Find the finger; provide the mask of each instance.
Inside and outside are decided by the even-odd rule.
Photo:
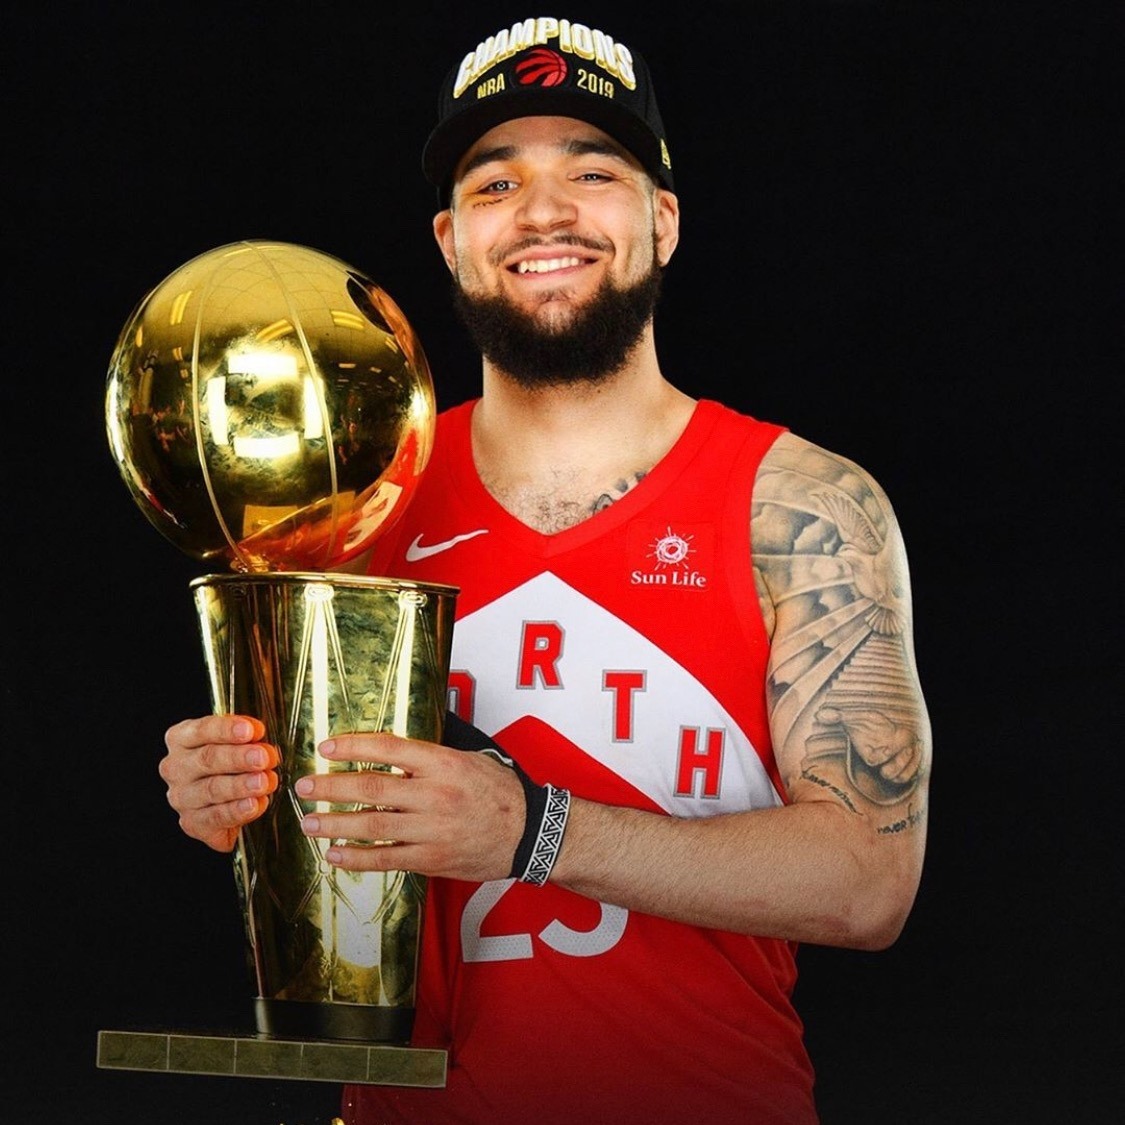
[[[404,815],[397,810],[385,809],[360,809],[362,810],[307,814],[301,821],[301,830],[307,836],[337,840],[360,842],[359,846],[385,845],[391,841],[400,843],[422,830],[419,824],[410,825]]]
[[[204,776],[190,783],[170,789],[170,798],[173,791],[177,798],[176,807],[185,810],[227,805],[248,799],[257,801],[276,791],[279,785],[279,779],[276,771],[271,769],[251,772],[215,774]]]
[[[456,756],[457,752],[430,742],[399,737],[389,733],[357,733],[334,736],[318,745],[318,753],[327,759],[370,763],[394,766],[411,775],[439,769],[446,756]]]
[[[220,714],[187,719],[173,725],[165,732],[165,742],[170,753],[211,744],[242,744],[264,740],[266,731],[264,723],[254,717],[236,714]]]
[[[343,770],[328,774],[313,774],[298,779],[293,788],[301,800],[325,802],[337,805],[355,804],[368,806],[379,805],[401,808],[410,807],[410,782],[406,777],[381,770],[364,769],[360,770]]]
[[[424,874],[437,874],[429,849],[416,845],[402,843],[369,845],[350,843],[346,845],[334,845],[327,850],[325,858],[337,868],[352,871],[403,871]]]
[[[217,851],[229,851],[233,848],[242,827],[260,817],[267,809],[269,803],[266,797],[257,798],[249,797],[235,801],[212,805],[180,814],[179,825],[188,836],[200,840]]]

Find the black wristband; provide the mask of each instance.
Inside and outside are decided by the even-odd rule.
[[[515,770],[523,788],[526,807],[525,824],[523,834],[514,854],[510,878],[520,879],[526,872],[547,804],[547,793],[545,788],[535,784],[525,772],[518,765]]]
[[[442,733],[442,744],[453,749],[472,751],[492,751],[504,756],[506,761],[510,760],[502,749],[493,739],[478,728],[458,716],[455,712],[447,710],[443,720]]]

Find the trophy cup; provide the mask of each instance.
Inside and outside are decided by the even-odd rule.
[[[436,414],[430,369],[414,331],[386,292],[351,266],[320,251],[284,242],[246,241],[218,247],[183,264],[145,297],[124,326],[109,366],[106,402],[107,439],[122,477],[145,516],[173,545],[206,564],[224,563],[226,569],[191,581],[214,710],[257,716],[281,753],[280,782],[265,814],[242,830],[233,859],[255,989],[256,1036],[230,1043],[211,1037],[99,1033],[100,1066],[438,1085],[444,1083],[444,1052],[410,1051],[425,880],[413,873],[340,872],[324,860],[330,841],[305,838],[298,822],[318,805],[298,799],[292,787],[302,774],[341,768],[384,768],[328,763],[316,754],[317,743],[338,732],[383,731],[441,741],[456,588],[332,572],[359,558],[408,505],[431,454]]]

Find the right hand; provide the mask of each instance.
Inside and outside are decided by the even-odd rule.
[[[170,727],[165,734],[167,752],[160,762],[159,771],[168,788],[166,798],[179,815],[179,826],[188,836],[200,840],[217,851],[232,851],[241,827],[262,815],[268,806],[269,795],[277,789],[280,756],[276,747],[263,741],[265,730],[264,723],[246,715],[213,715],[185,720]]]

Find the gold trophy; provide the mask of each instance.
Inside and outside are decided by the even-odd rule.
[[[444,1081],[444,1052],[410,1051],[425,882],[416,874],[340,872],[323,858],[331,842],[304,837],[298,821],[319,806],[299,799],[292,786],[305,773],[358,766],[327,763],[316,754],[317,743],[338,732],[381,730],[440,742],[444,715],[456,588],[335,572],[361,556],[409,504],[432,451],[436,412],[431,374],[419,341],[403,314],[383,289],[341,260],[305,246],[250,240],[212,249],[175,270],[142,300],[121,333],[107,376],[106,421],[111,452],[135,501],[151,523],[179,549],[208,564],[226,563],[226,570],[191,581],[215,712],[254,714],[281,752],[280,784],[263,816],[242,830],[233,858],[255,987],[256,1034],[247,1040],[100,1032],[99,1066],[439,1085]]]

